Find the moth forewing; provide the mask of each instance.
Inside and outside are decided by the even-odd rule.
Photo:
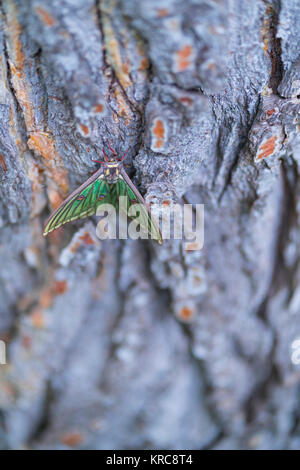
[[[103,170],[104,169],[100,168],[86,181],[79,187],[70,194],[63,202],[50,216],[46,222],[43,233],[43,236],[46,236],[54,230],[58,228],[68,222],[74,220],[86,217],[96,212],[97,206],[95,199],[95,195],[93,196],[93,191],[94,187],[92,185],[91,190],[92,190],[90,202],[90,207],[88,207],[84,210],[78,213],[78,215],[73,218],[67,216],[71,214],[72,204],[76,201],[78,196],[87,188],[98,180],[100,176],[103,177]],[[91,204],[95,201],[95,211],[93,212],[94,208]],[[84,204],[81,206],[84,207]]]

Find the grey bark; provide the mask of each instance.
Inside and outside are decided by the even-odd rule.
[[[4,0],[1,7],[0,152],[1,203],[0,208],[0,335],[7,345],[7,366],[0,365],[0,444],[4,448],[44,448],[129,449],[133,448],[210,449],[295,449],[300,447],[299,406],[300,367],[294,341],[300,338],[299,201],[300,5],[298,0],[214,0],[141,0],[25,0]],[[95,218],[68,225],[45,241],[41,235],[44,222],[54,207],[96,169],[90,158],[98,159],[107,137],[120,152],[129,147],[129,174],[148,201],[205,203],[205,243],[202,251],[186,251],[180,240],[165,241],[163,248],[149,241],[99,241],[95,234]]]

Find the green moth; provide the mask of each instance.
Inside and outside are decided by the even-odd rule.
[[[128,150],[123,155],[121,159],[117,159],[117,152],[107,143],[113,155],[109,160],[103,148],[105,161],[92,160],[102,165],[89,179],[67,197],[67,199],[54,211],[46,222],[43,234],[45,236],[66,223],[96,214],[98,207],[103,204],[112,204],[117,211],[119,204],[119,197],[123,196],[127,197],[127,203],[128,217],[134,219],[130,214],[130,207],[139,203],[140,214],[141,228],[149,234],[156,241],[160,244],[164,242],[158,225],[145,201],[126,173],[122,163]]]

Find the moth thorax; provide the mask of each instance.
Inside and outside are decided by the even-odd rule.
[[[119,178],[119,174],[120,172],[118,167],[119,165],[115,163],[108,163],[105,172],[105,176],[109,184],[110,183],[116,183]]]

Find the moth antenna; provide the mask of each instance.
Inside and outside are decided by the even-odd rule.
[[[129,149],[129,147],[125,152],[122,157],[119,161],[122,162],[124,159]]]
[[[117,155],[117,153],[111,146],[108,140],[107,139],[107,144],[109,148],[114,155]]]
[[[103,152],[105,159],[106,162],[110,161],[109,160],[105,152],[104,147],[103,148]]]
[[[106,162],[102,161],[91,159],[92,162],[101,163],[99,164],[103,164]]]

